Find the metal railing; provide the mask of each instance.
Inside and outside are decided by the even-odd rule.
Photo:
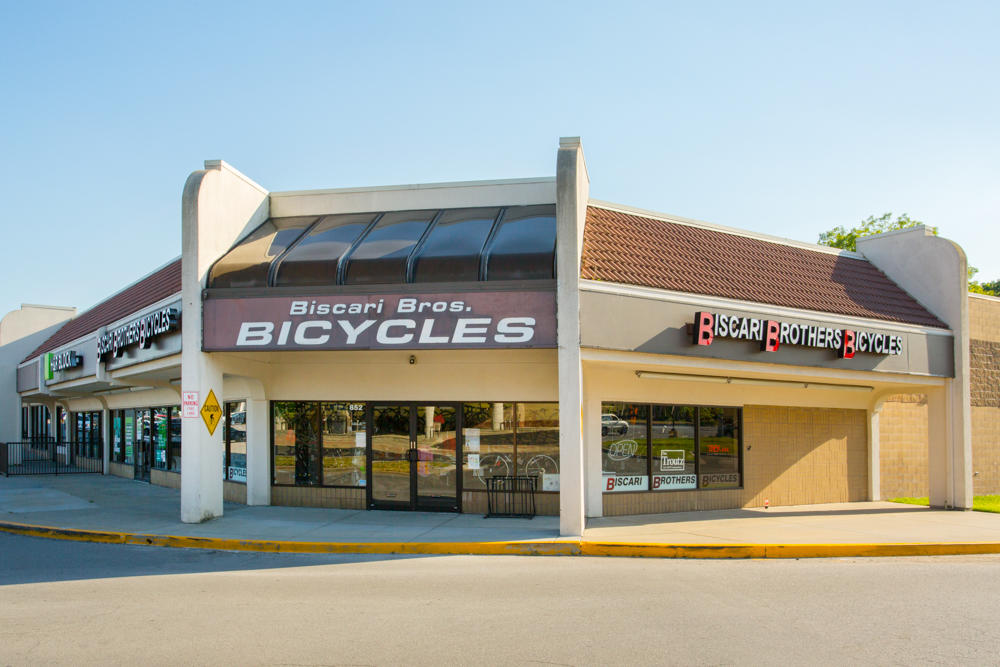
[[[536,515],[535,496],[537,478],[533,476],[496,476],[486,478],[488,509],[486,517],[517,517],[532,518]]]
[[[57,442],[49,437],[17,442],[0,443],[0,473],[6,476],[21,475],[98,473],[103,473],[103,451],[100,443],[84,442]]]

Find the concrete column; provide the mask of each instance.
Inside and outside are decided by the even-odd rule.
[[[953,335],[954,378],[948,380],[943,391],[927,392],[931,425],[930,450],[931,505],[953,509],[972,509],[972,453],[971,430],[967,261],[964,251],[954,242],[934,235],[924,226],[858,239],[858,250],[950,328]]]
[[[493,403],[492,418],[492,430],[497,431],[501,430],[503,426],[504,416],[504,403]]]
[[[603,516],[603,473],[600,428],[601,402],[600,395],[587,379],[586,367],[584,367],[583,380],[583,441],[584,453],[585,513],[587,518]]]
[[[557,229],[556,252],[557,278],[557,326],[560,427],[560,534],[564,536],[581,536],[585,526],[585,491],[582,413],[582,366],[580,350],[579,281],[583,234],[589,195],[589,181],[580,137],[561,138],[557,158]]]
[[[435,406],[424,406],[425,416],[425,438],[429,441],[433,436],[434,422]]]
[[[270,475],[270,427],[269,402],[265,399],[250,398],[246,402],[247,464],[247,505],[270,505],[271,480]]]
[[[103,455],[103,465],[102,469],[104,475],[108,475],[110,468],[110,456],[112,447],[111,434],[111,412],[105,405],[101,411],[101,434],[103,446],[102,449]]]
[[[211,265],[235,243],[267,218],[269,203],[267,191],[222,161],[207,161],[203,170],[192,173],[185,184],[182,203],[182,392],[197,392],[200,407],[212,390],[221,405],[223,394],[223,371],[216,357],[202,351],[202,294]],[[211,436],[199,416],[182,419],[181,521],[195,523],[223,515],[223,463],[224,430],[220,425]],[[251,444],[248,424],[248,450]]]

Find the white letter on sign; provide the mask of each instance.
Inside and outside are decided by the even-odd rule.
[[[413,338],[413,333],[408,333],[398,336],[389,336],[389,330],[398,327],[403,327],[410,330],[414,329],[416,325],[413,320],[403,319],[385,320],[379,327],[377,331],[376,338],[377,342],[381,344],[405,344],[410,342]]]
[[[270,322],[244,322],[241,325],[236,344],[238,346],[267,345],[271,343],[274,325]]]
[[[486,339],[485,335],[469,335],[472,334],[486,334],[488,325],[492,322],[491,318],[460,318],[457,322],[455,330],[452,339],[452,343],[484,343]]]
[[[495,341],[499,343],[517,343],[530,341],[533,337],[534,331],[535,319],[530,317],[511,317],[501,319],[498,323]]]
[[[327,343],[330,339],[330,335],[325,333],[314,337],[307,337],[308,329],[317,328],[328,332],[332,328],[332,324],[328,321],[323,320],[303,321],[296,329],[293,340],[297,345],[319,345]]]

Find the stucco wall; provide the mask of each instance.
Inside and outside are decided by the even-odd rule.
[[[744,489],[677,492],[604,493],[603,506],[605,516],[681,511],[759,507],[768,499],[771,506],[860,501],[867,499],[867,413],[862,410],[746,405],[744,411]]]

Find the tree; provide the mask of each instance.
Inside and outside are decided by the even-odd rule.
[[[892,212],[888,212],[879,217],[870,216],[855,227],[850,229],[840,226],[820,234],[818,243],[824,245],[851,251],[857,251],[856,243],[858,238],[926,224],[912,219],[905,213],[892,220]],[[938,232],[936,227],[925,225],[936,236]]]
[[[848,229],[843,226],[838,226],[819,235],[819,244],[851,251],[856,251],[858,238],[921,225],[925,225],[935,236],[939,233],[937,227],[927,225],[920,221],[914,220],[904,213],[893,220],[891,211],[879,217],[870,216],[854,228]],[[978,269],[970,265],[968,269],[968,288],[970,292],[991,295],[1000,296],[1000,280],[982,283],[973,280],[974,275],[978,273]]]

